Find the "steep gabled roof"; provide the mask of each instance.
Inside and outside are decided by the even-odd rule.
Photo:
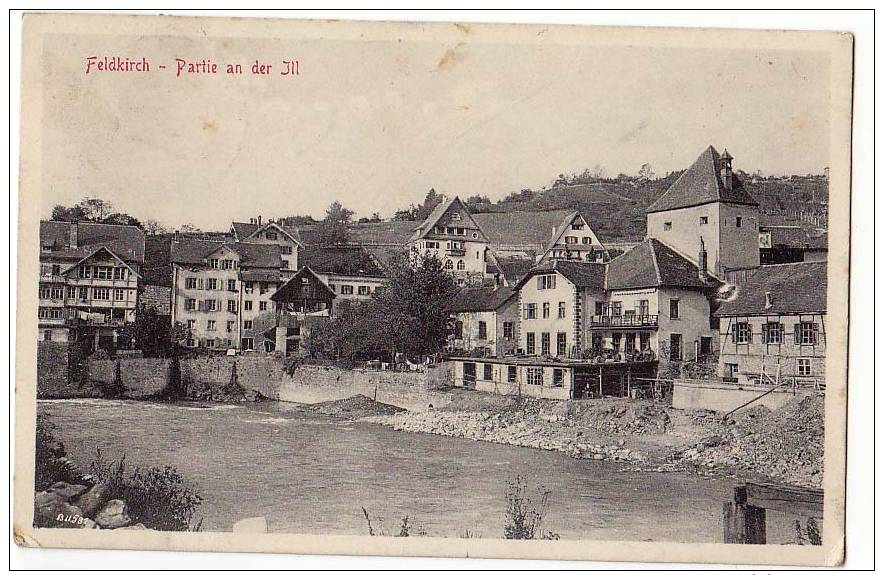
[[[558,260],[551,261],[535,266],[526,273],[513,289],[518,290],[533,276],[558,272],[577,287],[587,287],[601,290],[605,288],[606,264],[594,262],[585,262]]]
[[[447,307],[448,311],[452,313],[469,312],[494,311],[498,309],[514,297],[516,293],[512,288],[503,286],[488,286],[484,287],[466,287],[462,288],[456,293]]]
[[[379,278],[385,277],[385,273],[373,255],[360,246],[330,246],[308,245],[303,250],[300,257],[302,263],[316,273],[350,276]]]
[[[60,258],[80,259],[92,253],[100,247],[107,247],[118,257],[127,262],[135,262],[139,263],[144,262],[145,238],[143,231],[136,226],[101,223],[82,221],[77,224],[77,246],[70,246],[71,222],[53,221],[41,221],[39,230],[41,253],[44,246],[49,246],[50,250],[44,253]]]
[[[272,228],[288,236],[291,240],[300,245],[302,244],[298,228],[293,226],[283,226],[276,222],[266,222],[260,225],[252,224],[244,224],[234,222],[232,226],[236,234],[237,241],[246,242],[251,238],[267,229]],[[245,235],[239,234],[241,230]],[[239,229],[236,228],[239,224]]]
[[[521,278],[536,264],[533,259],[515,256],[511,257],[500,256],[492,252],[491,257],[487,263],[487,269],[489,274],[501,274],[506,280],[507,284],[511,286],[517,284]]]
[[[721,179],[721,158],[714,146],[709,146],[697,159],[672,185],[663,195],[647,208],[647,213],[684,208],[714,202],[721,202],[757,206],[758,204],[749,194],[736,174],[733,175],[731,189],[727,189]]]
[[[422,223],[416,227],[410,241],[415,241],[425,237],[452,207],[458,207],[470,220],[485,240],[487,241],[485,234],[481,227],[461,200],[456,195],[453,198],[439,203]]]
[[[804,313],[825,313],[827,309],[827,262],[796,263],[760,266],[744,284],[736,288],[736,295],[728,301],[723,302],[714,315],[718,316],[789,315]],[[769,291],[771,295],[771,307],[766,307],[766,295]]]
[[[520,246],[526,249],[541,250],[549,242],[554,229],[570,214],[575,210],[535,210],[533,211],[494,212],[481,212],[473,214],[473,218],[483,231],[491,244],[495,246]]]
[[[231,231],[237,241],[239,241],[253,234],[260,227],[257,223],[232,222],[231,227]]]
[[[170,262],[185,265],[203,265],[206,258],[223,247],[227,247],[240,255],[241,259],[240,266],[245,267],[280,268],[282,263],[279,246],[271,244],[253,244],[189,238],[181,238],[177,241],[172,240],[170,250]]]
[[[716,280],[710,279],[708,284],[700,280],[698,267],[657,239],[648,238],[631,250],[611,260],[608,264],[606,290],[633,289],[654,287],[709,288]]]
[[[111,250],[108,248],[103,246],[94,250],[89,254],[83,257],[69,267],[63,272],[65,275],[77,269],[80,264],[92,258],[99,253],[105,253],[122,264],[127,268],[137,277],[141,277],[139,273],[134,270],[131,266]]]
[[[292,301],[300,297],[302,283],[301,279],[307,277],[312,285],[317,285],[330,299],[334,299],[336,295],[317,275],[314,271],[307,266],[303,266],[270,297],[274,302],[287,301]]]

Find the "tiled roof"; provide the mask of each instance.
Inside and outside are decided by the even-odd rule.
[[[237,239],[241,240],[249,236],[257,230],[260,226],[256,223],[232,222],[232,227],[236,235]]]
[[[783,315],[806,313],[825,313],[827,308],[827,265],[824,261],[760,266],[744,284],[736,288],[736,294],[731,300],[723,302],[714,315],[718,316]],[[769,291],[771,295],[771,306],[766,308],[766,295]]]
[[[40,246],[52,246],[50,253],[53,257],[77,260],[87,256],[105,246],[125,262],[144,262],[145,238],[143,231],[135,226],[82,222],[77,223],[77,247],[70,246],[70,229],[73,224],[69,222],[53,221],[40,221]]]
[[[723,202],[757,206],[758,204],[744,188],[739,178],[734,174],[732,180],[732,185],[730,191],[725,187],[720,175],[721,158],[714,147],[709,146],[685,172],[681,175],[663,195],[647,208],[648,213],[694,206],[718,201]]]
[[[484,232],[493,246],[518,246],[539,251],[550,241],[554,230],[558,228],[564,219],[574,212],[573,210],[553,210],[549,211],[526,211],[473,213],[474,219]]]
[[[499,286],[495,287],[489,286],[487,287],[465,287],[461,289],[456,293],[447,307],[448,311],[453,313],[466,312],[495,311],[516,295],[515,292],[511,287]]]
[[[521,257],[506,257],[497,255],[487,264],[489,273],[500,273],[507,281],[508,285],[515,285],[535,264],[533,259]]]
[[[326,295],[329,300],[335,298],[336,294],[316,275],[315,271],[304,265],[270,297],[274,302],[287,301],[292,301],[301,297],[302,283],[302,278],[309,278],[310,284],[319,289]]]
[[[827,249],[828,243],[827,232],[811,228],[799,226],[766,226],[761,228],[761,232],[768,231],[771,235],[771,246],[786,246],[796,248]]]
[[[177,241],[172,240],[170,248],[170,262],[186,265],[202,265],[205,258],[223,246],[226,246],[239,254],[242,259],[240,263],[240,267],[280,268],[282,263],[279,246],[270,244],[252,244],[189,238],[181,238]]]
[[[700,280],[697,266],[658,240],[652,238],[647,239],[631,250],[611,260],[608,264],[606,288],[610,290],[615,289],[633,289],[651,287],[663,287],[705,288],[711,285]]]
[[[300,265],[307,266],[316,273],[352,276],[377,277],[385,277],[384,272],[372,255],[360,246],[327,246],[307,245],[302,251],[300,257]]]
[[[276,282],[280,282],[280,274],[278,270],[262,269],[250,269],[246,270],[241,270],[239,276],[244,281],[253,281]]]
[[[553,271],[557,271],[577,287],[588,287],[598,289],[605,289],[606,264],[594,262],[586,262],[555,260],[551,260],[531,268],[513,288],[517,290],[527,282],[529,278],[539,274],[549,273]]]

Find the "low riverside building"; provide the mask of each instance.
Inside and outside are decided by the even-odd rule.
[[[40,264],[38,322],[40,340],[62,342],[79,341],[88,342],[88,348],[115,349],[120,328],[134,321],[138,307],[140,271],[144,261],[145,238],[143,232],[135,226],[82,222],[41,221],[40,226]]]
[[[721,304],[715,315],[720,321],[720,366],[722,380],[740,385],[755,383],[764,385],[787,383],[819,389],[825,386],[827,270],[825,261],[762,266],[755,271],[745,284],[737,288],[734,298]]]
[[[187,346],[214,349],[239,349],[245,351],[259,350],[269,352],[274,351],[275,339],[263,336],[267,327],[275,324],[272,296],[282,282],[280,270],[283,266],[278,245],[185,238],[175,234],[170,247],[170,260],[172,269],[171,320],[187,327],[190,335],[186,342]]]
[[[478,287],[468,286],[460,289],[448,306],[448,311],[454,316],[454,328],[446,346],[450,353],[472,352],[491,357],[500,357],[515,353],[518,343],[518,328],[519,310],[517,294],[512,288],[504,286],[488,286]]]

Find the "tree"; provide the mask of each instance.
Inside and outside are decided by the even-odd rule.
[[[287,226],[291,226],[312,225],[317,223],[313,217],[309,215],[293,215],[282,217],[277,220],[280,225]]]
[[[478,212],[485,212],[490,211],[493,206],[493,204],[490,199],[486,196],[475,195],[469,197],[465,200],[465,204],[470,211],[475,213]]]
[[[325,218],[321,221],[317,227],[317,238],[319,244],[326,245],[343,245],[350,242],[349,226],[354,212],[346,208],[339,202],[335,200],[326,210]]]
[[[135,322],[127,324],[120,330],[118,340],[130,344],[134,343],[135,349],[140,349],[145,357],[168,357],[171,353],[173,346],[179,339],[183,335],[186,340],[186,334],[182,334],[180,325],[172,327],[167,316],[160,315],[155,307],[148,307],[142,304],[138,310]]]
[[[637,174],[639,180],[643,182],[653,180],[655,176],[655,173],[650,163],[643,163]]]
[[[79,204],[69,208],[61,205],[56,205],[53,209],[51,217],[52,220],[57,221],[76,222],[88,219],[86,213]]]
[[[117,212],[109,215],[102,220],[102,223],[121,225],[129,225],[141,228],[143,227],[140,221],[136,218],[127,214]]]
[[[149,235],[155,235],[164,234],[168,232],[158,221],[153,219],[149,219],[144,222],[143,227],[144,231]]]
[[[443,196],[437,193],[434,188],[431,188],[426,195],[423,204],[417,208],[417,211],[415,215],[415,220],[422,221],[426,219],[437,205],[438,205],[442,202]]]
[[[113,205],[109,202],[97,197],[84,197],[78,205],[85,211],[87,218],[93,221],[104,221],[113,211]]]
[[[200,233],[201,230],[192,223],[186,223],[181,225],[179,229],[180,233]]]
[[[359,218],[358,223],[377,223],[383,220],[378,212],[374,212],[370,217],[365,217]]]

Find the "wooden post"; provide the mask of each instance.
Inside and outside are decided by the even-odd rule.
[[[766,544],[766,514],[764,509],[747,504],[747,493],[746,486],[735,486],[734,491],[734,502],[724,502],[723,509],[723,535],[724,543],[743,544]]]
[[[627,364],[627,397],[631,397],[631,379],[632,381],[631,374],[631,364]]]
[[[603,377],[602,375],[603,369],[600,364],[599,369],[599,398],[603,398]]]

